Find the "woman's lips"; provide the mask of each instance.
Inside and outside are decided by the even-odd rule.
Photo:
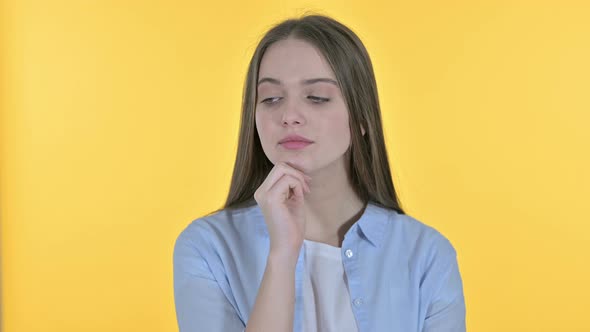
[[[306,147],[311,144],[312,144],[312,142],[296,141],[288,141],[280,144],[282,146],[287,149],[292,150],[297,150],[302,149]]]

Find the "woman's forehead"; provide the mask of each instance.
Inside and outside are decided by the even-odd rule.
[[[287,83],[291,83],[300,82],[306,79],[317,78],[327,78],[336,80],[331,68],[321,52],[310,43],[299,39],[289,38],[274,43],[267,49],[262,58],[259,70],[259,78],[269,77]]]

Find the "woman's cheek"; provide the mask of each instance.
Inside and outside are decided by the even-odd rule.
[[[257,115],[256,122],[258,134],[262,145],[264,149],[271,149],[273,144],[273,138],[272,127],[270,123],[270,119],[267,118],[267,115],[259,114],[261,115]]]

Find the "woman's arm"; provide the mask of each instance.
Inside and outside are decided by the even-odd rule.
[[[434,257],[422,284],[423,294],[428,294],[428,299],[424,299],[424,302],[429,304],[424,323],[423,332],[466,332],[466,308],[461,275],[458,264],[456,252],[448,240],[441,237],[442,243]]]
[[[245,325],[234,307],[228,299],[213,274],[206,260],[200,253],[193,239],[190,238],[188,231],[184,231],[177,239],[175,243],[173,258],[174,296],[177,320],[180,332],[242,332]]]
[[[295,268],[303,244],[306,224],[304,195],[310,192],[308,181],[312,179],[286,162],[280,162],[273,167],[264,181],[254,194],[254,198],[261,208],[270,236],[270,249],[265,270],[253,309],[247,324],[246,332],[293,332],[295,292]]]
[[[268,257],[266,266],[262,281],[256,299],[254,307],[247,324],[246,332],[289,332],[293,331],[295,293],[295,269],[297,258],[290,255],[281,255],[271,252]]]

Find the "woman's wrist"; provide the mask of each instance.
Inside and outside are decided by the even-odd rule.
[[[294,269],[298,260],[299,252],[278,250],[270,250],[267,260],[267,264],[271,264],[274,267],[290,269]]]

